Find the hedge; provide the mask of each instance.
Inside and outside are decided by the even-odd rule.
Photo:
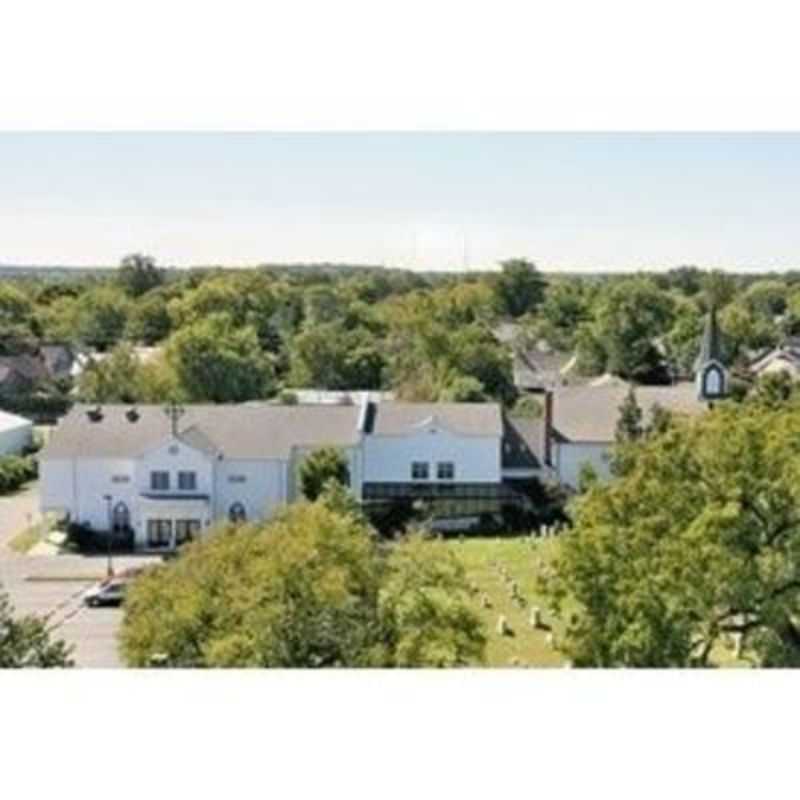
[[[28,482],[36,478],[38,474],[38,464],[34,456],[5,456],[0,458],[0,494],[7,494],[15,491]]]

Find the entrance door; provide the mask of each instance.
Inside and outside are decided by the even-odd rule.
[[[165,549],[173,547],[172,536],[172,520],[166,519],[148,519],[147,524],[147,545],[148,549]]]

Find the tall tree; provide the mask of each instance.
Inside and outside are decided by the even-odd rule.
[[[131,297],[137,297],[161,285],[165,281],[164,272],[156,266],[156,262],[153,257],[140,253],[134,253],[126,256],[121,260],[117,276],[120,285]]]
[[[181,389],[189,401],[219,403],[244,401],[269,397],[275,390],[273,368],[260,347],[256,330],[250,326],[236,327],[229,314],[217,313],[182,328],[170,337],[165,356],[175,372]]]
[[[495,280],[494,287],[499,313],[515,318],[535,311],[542,302],[544,297],[546,282],[532,261],[522,258],[515,258],[501,262],[501,271]]]
[[[547,583],[555,612],[570,612],[563,650],[578,666],[707,666],[734,655],[734,637],[738,637],[742,655],[764,666],[800,666],[800,416],[795,408],[765,409],[758,404],[722,404],[696,420],[675,421],[663,434],[640,441],[632,469],[619,479],[593,489],[578,501],[574,510],[574,530],[563,540],[553,579]]]

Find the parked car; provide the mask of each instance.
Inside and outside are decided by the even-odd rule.
[[[87,590],[83,597],[84,602],[88,607],[111,606],[119,606],[123,601],[128,581],[118,578],[108,578]]]

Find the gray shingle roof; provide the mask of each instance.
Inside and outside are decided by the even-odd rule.
[[[372,426],[372,433],[379,435],[409,435],[428,420],[434,419],[446,429],[458,434],[484,436],[501,436],[503,429],[499,404],[490,403],[410,403],[391,402],[376,404],[375,416]]]
[[[544,455],[543,451],[544,423],[543,418],[522,418],[506,417],[501,457],[503,469],[538,469],[542,467]]]
[[[222,453],[226,458],[259,459],[287,459],[293,446],[308,447],[328,445],[345,447],[356,443],[359,408],[355,406],[264,406],[227,405],[188,405],[178,424],[179,435],[191,446],[204,451]],[[139,419],[131,423],[126,415],[130,405],[110,405],[102,407],[102,421],[92,423],[87,414],[90,406],[80,405],[74,407],[52,433],[40,458],[97,457],[135,457],[166,440],[170,433],[170,421],[161,406],[138,406]]]
[[[553,426],[557,434],[568,441],[589,442],[610,442],[614,440],[619,409],[628,391],[627,385],[607,385],[595,387],[564,387],[555,389],[553,399]],[[672,412],[693,415],[701,413],[706,409],[706,404],[697,400],[695,384],[687,382],[669,386],[635,386],[636,399],[647,422],[652,406],[657,404]]]

